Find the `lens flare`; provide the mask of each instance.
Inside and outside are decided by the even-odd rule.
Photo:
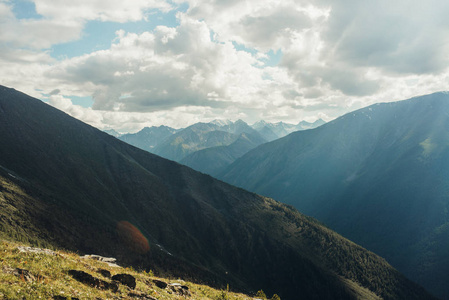
[[[150,247],[147,238],[141,233],[139,229],[127,221],[120,221],[117,225],[117,231],[120,238],[125,245],[133,251],[137,253],[143,254],[149,251]]]

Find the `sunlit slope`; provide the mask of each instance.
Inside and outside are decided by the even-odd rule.
[[[282,139],[256,148],[230,166],[222,177],[228,182],[293,205],[300,210],[322,221],[338,232],[384,257],[397,268],[439,295],[449,298],[448,224],[449,220],[449,93],[436,93],[404,101],[374,105],[345,115],[316,129],[294,133]]]

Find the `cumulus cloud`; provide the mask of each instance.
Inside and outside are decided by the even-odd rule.
[[[25,47],[35,49],[48,49],[53,45],[76,40],[80,38],[85,25],[89,21],[97,20],[105,22],[126,22],[143,20],[149,18],[149,11],[156,9],[163,11],[169,11],[174,7],[164,0],[130,0],[125,2],[117,0],[82,0],[78,1],[64,0],[53,1],[49,0],[34,0],[36,12],[41,18],[21,19],[17,19],[13,12],[13,8],[14,2],[0,2],[0,26],[2,29],[0,32],[0,42],[6,43],[10,43],[15,47]]]
[[[190,0],[188,14],[205,20],[222,40],[234,40],[243,45],[263,51],[282,49],[283,56],[280,66],[286,69],[291,77],[304,89],[308,86],[311,91],[303,90],[305,94],[323,95],[327,88],[351,96],[364,96],[375,95],[384,85],[385,75],[402,76],[401,74],[424,74],[441,73],[447,71],[449,39],[447,14],[449,10],[449,5],[443,1],[433,0],[429,3],[420,1],[379,1],[367,3],[358,1],[331,1],[327,0],[313,1],[265,1],[227,2],[225,6],[221,1],[206,1]]]
[[[12,8],[13,2],[0,0],[0,55],[2,83],[21,89],[34,95],[50,95],[50,103],[83,120],[101,128],[111,127],[124,130],[139,130],[142,126],[164,124],[181,127],[194,122],[212,120],[218,116],[232,119],[241,118],[251,122],[259,120],[297,122],[303,119],[312,120],[321,116],[330,119],[349,111],[375,102],[397,100],[445,89],[449,79],[449,21],[447,17],[449,5],[440,0],[420,1],[392,1],[381,0],[373,2],[332,0],[265,0],[231,1],[215,0],[135,0],[126,2],[115,0],[67,1],[34,0],[40,19],[15,19]],[[177,25],[152,27],[138,32],[119,30],[109,48],[70,58],[53,59],[46,49],[56,44],[79,39],[88,21],[126,22],[150,19],[153,9],[166,12],[187,2],[187,11],[177,13]],[[72,104],[68,96],[93,97],[93,108],[84,108]],[[271,61],[274,52],[281,55],[277,64]]]
[[[449,9],[449,4],[445,1],[432,0],[424,3],[420,1],[387,1],[383,0],[374,2],[346,1],[332,1],[332,10],[327,25],[324,29],[322,35],[323,39],[327,45],[326,50],[327,54],[331,59],[345,62],[350,66],[359,66],[378,67],[388,72],[399,73],[413,73],[420,74],[425,73],[440,72],[446,68],[449,59],[446,54],[449,46],[449,31],[447,13]]]
[[[208,1],[186,0],[189,4],[188,15],[198,19],[203,19],[212,29],[216,33],[217,37],[220,41],[232,40],[249,47],[265,52],[272,50],[282,49],[289,45],[292,35],[298,32],[306,31],[315,26],[314,23],[320,19],[325,18],[328,12],[327,7],[314,7],[307,1],[296,1],[292,0],[278,1],[269,0],[251,1]]]
[[[46,49],[55,43],[66,42],[74,39],[79,38],[82,28],[82,24],[74,22],[59,22],[54,20],[42,19],[16,19],[16,18],[12,11],[13,7],[11,3],[0,2],[0,26],[2,29],[0,32],[0,42],[4,44],[10,44],[10,47],[19,48]]]
[[[219,43],[212,41],[210,31],[205,23],[180,15],[180,25],[175,28],[160,26],[153,31],[140,34],[126,33],[122,31],[117,32],[116,42],[107,50],[98,51],[90,54],[63,61],[47,72],[44,76],[70,83],[82,85],[91,92],[95,101],[93,109],[136,112],[163,110],[181,106],[204,106],[212,108],[223,108],[233,105],[245,105],[245,103],[269,101],[269,88],[271,81],[263,78],[265,71],[255,66],[259,60],[245,51],[237,51],[231,42]],[[261,98],[262,93],[265,97]]]
[[[79,0],[75,1],[69,0],[60,0],[56,1],[48,0],[34,0],[37,13],[46,17],[57,20],[95,20],[115,22],[139,21],[147,17],[146,13],[148,9],[159,9],[165,11],[171,10],[172,6],[167,1],[159,0],[129,0],[125,1],[117,0]]]

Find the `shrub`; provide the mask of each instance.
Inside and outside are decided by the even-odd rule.
[[[263,299],[267,299],[267,297],[265,293],[264,294],[263,290],[259,290],[256,294],[256,297],[259,298]]]

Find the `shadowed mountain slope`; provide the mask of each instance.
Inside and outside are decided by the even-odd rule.
[[[449,211],[449,93],[436,93],[429,95],[392,103],[377,104],[345,115],[316,129],[294,133],[284,138],[258,147],[235,162],[225,171],[222,178],[228,182],[293,205],[301,211],[318,219],[340,233],[384,257],[398,269],[442,297],[449,299]]]
[[[246,133],[242,133],[236,141],[227,146],[223,146],[213,147],[197,151],[189,155],[179,162],[201,172],[214,176],[220,173],[230,165],[234,161],[256,147],[266,142],[258,133],[257,135]]]
[[[226,184],[181,165],[161,158],[127,144],[107,134],[76,120],[44,103],[12,89],[0,87],[0,223],[2,235],[19,240],[116,257],[123,263],[202,281],[217,286],[224,286],[228,283],[236,290],[257,290],[262,288],[269,294],[277,293],[284,299],[362,299],[368,294],[374,299],[374,293],[387,299],[433,299],[422,288],[409,281],[378,256],[345,239],[290,207]]]

